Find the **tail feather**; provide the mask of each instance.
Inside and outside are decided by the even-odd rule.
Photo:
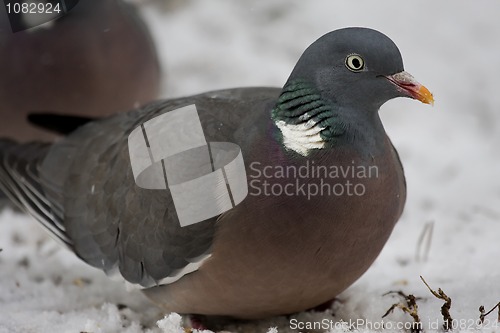
[[[71,247],[71,242],[66,234],[62,216],[51,202],[47,198],[42,184],[38,175],[38,167],[50,148],[50,144],[34,142],[35,143],[19,144],[13,141],[1,139],[0,142],[0,188],[17,206],[31,215],[36,219],[54,236],[66,246]]]
[[[33,113],[28,115],[28,121],[34,125],[47,130],[63,135],[67,135],[73,132],[78,128],[95,119],[96,118],[68,115],[46,112],[44,113]]]

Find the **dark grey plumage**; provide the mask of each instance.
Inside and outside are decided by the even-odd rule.
[[[208,141],[232,141],[244,146],[244,141],[250,133],[239,131],[239,123],[247,121],[252,124],[257,115],[252,110],[260,105],[263,110],[272,106],[270,102],[279,94],[279,89],[260,89],[256,88],[219,91],[181,99],[152,103],[140,111],[134,111],[87,124],[62,141],[53,145],[39,143],[19,145],[13,142],[2,142],[3,166],[1,180],[12,198],[19,204],[37,209],[42,204],[46,212],[39,214],[50,231],[57,230],[56,236],[69,246],[75,253],[92,266],[111,272],[118,266],[121,275],[129,282],[149,286],[183,268],[190,261],[208,252],[214,235],[216,218],[204,222],[181,228],[169,192],[146,190],[134,185],[127,143],[127,138],[131,131],[142,123],[160,114],[196,102]],[[23,202],[17,198],[33,185],[39,194],[26,196]],[[231,113],[222,123],[219,117],[221,112]]]

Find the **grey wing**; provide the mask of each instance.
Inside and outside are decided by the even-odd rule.
[[[50,206],[49,213],[35,218],[45,220],[44,225],[59,226],[59,237],[69,244],[78,256],[88,263],[109,273],[117,271],[129,282],[139,284],[146,287],[161,283],[168,283],[195,269],[210,252],[216,229],[217,216],[192,225],[181,227],[169,189],[159,190],[144,189],[136,185],[132,171],[127,143],[128,136],[133,129],[157,115],[190,104],[199,105],[200,119],[206,129],[207,139],[211,141],[237,141],[240,123],[253,116],[251,111],[256,111],[254,104],[272,102],[280,91],[276,89],[240,89],[215,92],[183,99],[179,99],[151,104],[143,109],[123,114],[86,125],[50,149],[43,160],[37,159],[39,175],[30,179],[38,188],[44,203]],[[40,207],[40,201],[28,201],[23,206]]]

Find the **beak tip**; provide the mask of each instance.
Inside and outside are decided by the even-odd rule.
[[[426,87],[422,85],[418,91],[417,98],[419,100],[423,103],[428,104],[432,106],[434,106],[434,99],[433,95]]]

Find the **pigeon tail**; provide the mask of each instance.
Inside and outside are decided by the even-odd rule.
[[[65,229],[62,223],[62,218],[50,201],[45,198],[45,191],[39,177],[38,170],[39,165],[46,155],[51,145],[47,143],[34,142],[23,144],[19,144],[14,141],[7,139],[0,139],[0,190],[4,192],[11,201],[20,208],[36,218],[57,240],[61,242],[67,247],[71,247],[71,242],[66,234]]]

